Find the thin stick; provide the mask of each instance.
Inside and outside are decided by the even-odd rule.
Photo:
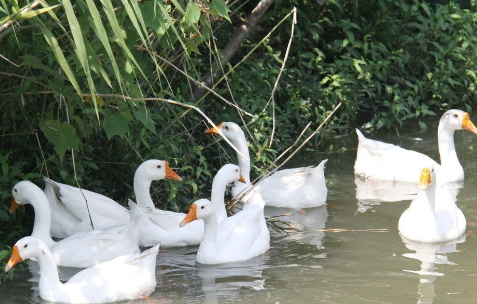
[[[323,229],[317,230],[315,231],[324,232],[381,232],[389,232],[389,230],[387,229],[374,228],[368,229],[349,229],[331,228],[326,228],[328,229]]]
[[[85,201],[89,218],[92,229],[93,230],[95,230],[90,211],[88,201],[85,195],[84,194],[82,189],[77,178],[77,173],[76,169],[75,160],[74,150],[75,149],[71,148],[72,161],[74,173],[74,179],[76,183],[76,184],[80,191]],[[69,125],[70,123],[69,114],[66,101],[65,102],[64,95],[60,94],[60,103],[62,100],[65,105],[66,109],[67,121]]]
[[[257,185],[259,183],[265,178],[269,176],[284,165],[299,151],[300,151],[303,146],[315,135],[319,132],[322,128],[334,114],[342,104],[341,101],[333,110],[318,127],[310,136],[306,139],[302,143],[294,152],[272,171],[268,173],[263,175],[263,177],[257,178],[254,182],[258,179]],[[268,170],[277,162],[275,161],[266,169]]]
[[[47,175],[48,179],[49,177],[49,172],[47,167],[47,163],[43,152],[42,148],[37,132],[34,132],[35,135],[39,146],[40,150],[42,156],[46,171]]]
[[[250,117],[254,117],[252,116],[254,115],[242,109],[235,104],[232,103],[217,93],[212,89],[204,85],[203,88],[205,89],[221,100],[223,101],[230,106],[234,107],[235,108],[242,113]],[[166,59],[157,54],[154,54],[157,58],[161,60],[176,70],[183,75],[192,82],[197,85],[202,85],[199,81],[195,79]]]
[[[277,161],[285,155],[291,149],[298,143],[300,139],[304,134],[306,130],[310,127],[311,123],[310,121],[305,127],[301,133],[299,135],[295,142],[283,152],[276,158],[275,162]]]
[[[273,142],[275,131],[275,126],[276,122],[275,117],[275,101],[274,97],[278,86],[278,83],[280,79],[288,59],[289,53],[294,35],[294,29],[295,25],[297,22],[296,7],[292,10],[293,14],[293,18],[292,23],[291,32],[287,48],[285,53],[283,62],[273,88],[271,94],[270,98],[262,111],[263,113],[271,102],[272,102],[272,114],[273,120],[272,131],[270,139],[269,148],[271,147]]]

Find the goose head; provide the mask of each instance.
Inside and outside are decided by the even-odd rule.
[[[174,172],[170,167],[168,161],[153,159],[143,162],[137,169],[134,177],[139,177],[139,176],[143,178],[151,181],[155,180],[168,179],[177,181],[181,181],[183,179],[179,175]]]
[[[423,168],[421,171],[419,189],[422,191],[426,190],[428,187],[430,185],[436,181],[436,173],[434,168]]]
[[[204,219],[215,216],[215,212],[213,204],[209,200],[205,199],[200,199],[196,201],[189,207],[189,212],[181,222],[179,226],[182,227],[191,222],[198,219]]]
[[[228,184],[237,181],[244,183],[246,183],[245,179],[241,174],[241,172],[239,166],[232,164],[226,164],[218,171],[214,178],[214,182],[216,179],[224,181]]]
[[[36,186],[36,185],[29,181],[19,181],[12,189],[12,198],[11,207],[9,211],[11,215],[20,205],[30,204],[32,196],[34,196],[34,192],[41,189]]]
[[[476,134],[477,134],[477,129],[472,122],[468,113],[461,110],[456,109],[447,110],[443,115],[440,120],[440,124],[443,124],[446,128],[454,131],[456,130],[460,130],[464,129]]]
[[[240,126],[235,123],[231,122],[222,122],[218,124],[216,128],[211,128],[205,131],[205,133],[210,134],[219,134],[221,133],[235,145],[236,140],[240,138],[245,138],[245,137],[244,133],[240,127]]]
[[[37,257],[40,252],[47,254],[45,250],[46,246],[43,242],[36,238],[28,236],[21,239],[14,245],[11,256],[5,268],[5,273],[20,262],[28,258]]]

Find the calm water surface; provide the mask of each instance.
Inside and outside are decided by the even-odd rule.
[[[271,250],[266,254],[249,261],[218,266],[206,266],[195,264],[196,247],[163,249],[157,259],[157,287],[150,300],[136,300],[127,303],[228,303],[232,302],[253,303],[475,303],[477,298],[477,239],[475,234],[477,218],[477,157],[473,154],[477,147],[477,136],[461,132],[456,135],[456,144],[460,160],[466,171],[465,187],[458,194],[458,204],[467,217],[467,236],[453,243],[432,245],[413,243],[402,240],[397,230],[398,217],[409,205],[413,189],[400,184],[392,188],[385,184],[364,184],[354,178],[353,171],[357,142],[355,134],[333,142],[334,150],[344,150],[330,154],[309,154],[301,160],[297,159],[295,165],[317,165],[324,157],[329,159],[325,173],[329,190],[328,206],[304,210],[285,217],[295,229],[269,224],[271,232]],[[19,268],[15,279],[0,289],[0,303],[46,303],[39,298],[37,290],[37,264],[30,262],[29,267]],[[424,134],[401,133],[401,137],[392,134],[367,135],[372,138],[383,140],[425,153],[438,161],[437,143],[435,132],[428,132]],[[290,210],[270,208],[266,210],[267,215],[288,214]],[[78,270],[61,268],[62,279],[67,279]]]

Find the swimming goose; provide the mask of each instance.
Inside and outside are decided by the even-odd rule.
[[[131,208],[131,215],[142,215],[139,226],[140,236],[140,246],[151,246],[159,243],[164,247],[174,247],[200,244],[204,233],[204,226],[202,221],[196,221],[185,227],[179,227],[180,222],[182,221],[186,214],[177,212],[165,211],[159,209],[139,206],[139,204]],[[230,164],[226,164],[218,171],[213,180],[212,187],[212,199],[219,223],[227,217],[224,201],[224,197],[227,184],[234,182],[238,180],[244,181],[240,174],[240,170],[238,166]]]
[[[181,228],[194,220],[203,219],[204,223],[204,236],[199,247],[196,258],[197,262],[203,264],[221,264],[231,262],[246,260],[262,254],[269,250],[269,235],[264,234],[262,227],[263,211],[264,205],[262,199],[262,204],[248,204],[247,208],[226,219],[219,223],[216,214],[216,210],[212,202],[206,199],[201,199],[194,202],[190,207],[187,215],[180,224]]]
[[[125,225],[116,231],[97,230],[86,232],[81,232],[73,235],[58,242],[53,241],[50,235],[51,212],[48,201],[43,191],[36,185],[28,181],[20,181],[12,189],[13,198],[10,213],[12,213],[21,205],[30,204],[34,207],[35,217],[32,236],[42,240],[50,249],[53,257],[57,265],[82,268],[92,266],[112,259],[122,255],[140,253],[138,244],[139,238],[138,225],[139,221],[139,217],[135,217],[128,225]]]
[[[260,194],[267,206],[301,209],[302,208],[317,207],[325,204],[327,197],[327,189],[324,174],[324,166],[327,160],[323,160],[317,167],[304,167],[281,170],[262,180],[255,188],[255,192]],[[251,184],[250,173],[250,157],[246,139],[244,133],[238,125],[232,122],[221,122],[217,127],[206,130],[205,133],[212,134],[217,134],[221,133],[241,152],[237,154],[238,158],[238,164],[247,183],[243,184],[235,183],[232,189],[232,195],[237,198],[241,192],[249,188]],[[246,200],[251,196],[246,196]]]
[[[355,174],[366,179],[381,180],[394,180],[415,183],[419,180],[420,172],[420,168],[427,167],[433,167],[438,164],[429,157],[415,151],[409,150],[390,144],[374,140],[368,139],[356,128],[359,141],[356,161],[354,166]],[[467,112],[455,109],[451,109],[444,113],[440,120],[438,128],[438,141],[441,165],[448,182],[460,181],[464,179],[464,172],[456,154],[454,142],[454,132],[457,130],[467,130],[473,133],[477,134],[477,129],[471,121]]]
[[[159,249],[158,245],[139,254],[125,255],[83,270],[79,272],[64,283],[60,282],[57,267],[52,252],[42,241],[34,237],[24,237],[14,245],[12,255],[6,266],[6,272],[22,260],[34,258],[39,262],[40,268],[39,294],[42,299],[52,302],[73,303],[107,303],[119,301],[136,299],[150,295],[156,287],[156,276],[155,272],[156,260]]]
[[[89,215],[90,214],[95,230],[129,223],[130,219],[128,210],[111,199],[103,195],[86,190],[59,183],[45,177],[45,193],[49,201],[51,213],[51,236],[59,238],[67,237],[77,232],[92,231]],[[137,201],[140,206],[155,208],[150,195],[149,190],[152,180],[169,179],[179,181],[182,179],[169,167],[168,161],[152,159],[144,162],[137,168],[134,177],[134,189]],[[88,203],[89,213],[85,202],[85,197]]]
[[[440,167],[422,168],[420,180],[420,191],[417,196],[411,203],[409,208],[404,211],[399,220],[398,229],[402,236],[413,241],[429,243],[444,242],[456,239],[464,234],[466,227],[466,220],[462,212],[455,203],[456,198],[450,193]]]

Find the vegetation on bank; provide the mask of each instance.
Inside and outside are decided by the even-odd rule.
[[[224,150],[203,132],[208,126],[197,112],[158,99],[169,99],[190,105],[195,104],[217,123],[221,121],[244,121],[248,127],[254,165],[254,176],[293,143],[308,122],[312,122],[309,135],[339,103],[343,105],[326,128],[307,145],[311,150],[324,151],[322,140],[348,132],[352,127],[364,125],[378,129],[398,126],[407,120],[438,114],[453,106],[473,113],[477,76],[477,27],[475,9],[461,9],[454,1],[440,5],[418,0],[326,1],[321,5],[316,1],[286,0],[241,2],[220,0],[184,1],[88,0],[48,2],[19,0],[0,2],[0,164],[1,168],[0,181],[0,241],[4,246],[12,244],[31,229],[32,211],[19,210],[13,215],[8,214],[11,187],[19,180],[28,179],[41,186],[43,176],[102,193],[122,203],[132,194],[132,179],[136,167],[147,158],[167,159],[184,179],[183,183],[161,182],[153,184],[153,197],[160,208],[179,211],[199,196],[208,195],[212,177],[222,164],[235,161],[234,152],[223,145]],[[230,61],[217,65],[218,52],[236,38],[235,34],[257,3],[273,2]],[[215,94],[195,96],[196,84],[207,72],[222,68],[228,77],[212,88]],[[292,7],[296,7],[297,23],[292,27]],[[279,80],[272,100],[271,94],[279,76]],[[159,98],[149,102],[140,98]],[[293,40],[287,54],[289,37]]]

